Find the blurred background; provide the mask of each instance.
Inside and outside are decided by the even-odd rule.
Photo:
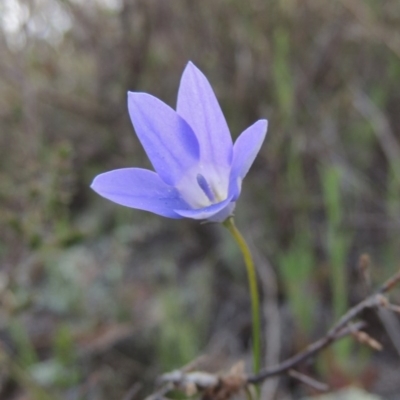
[[[0,399],[48,399],[37,384],[62,399],[139,399],[151,392],[157,375],[188,363],[206,353],[209,371],[227,370],[240,359],[249,364],[251,324],[245,270],[240,254],[223,226],[203,225],[191,220],[170,220],[110,203],[88,189],[94,175],[111,169],[133,166],[150,167],[129,120],[125,98],[128,90],[149,92],[174,107],[181,73],[190,59],[207,75],[219,99],[234,138],[259,117],[270,120],[268,137],[246,180],[236,211],[236,222],[251,243],[260,277],[265,328],[265,364],[273,365],[322,335],[349,306],[361,300],[369,291],[359,273],[359,264],[369,266],[373,288],[399,269],[400,242],[400,5],[398,0],[199,0],[0,0]],[[380,317],[366,313],[370,333],[385,345],[379,354],[346,340],[304,366],[302,371],[330,384],[333,389],[354,384],[389,399],[400,399],[400,324],[392,313]],[[266,383],[269,399],[293,399],[312,394],[311,390],[286,377]],[[400,293],[393,292],[393,300],[400,302]]]

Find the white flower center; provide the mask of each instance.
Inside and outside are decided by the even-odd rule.
[[[182,197],[193,209],[203,208],[220,202],[226,199],[228,195],[229,177],[229,170],[213,167],[206,167],[199,165],[188,171],[178,184],[176,186]]]

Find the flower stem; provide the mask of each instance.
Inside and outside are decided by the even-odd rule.
[[[261,366],[261,332],[260,309],[260,305],[256,273],[255,266],[248,246],[245,240],[235,225],[232,217],[227,218],[223,224],[232,235],[241,251],[245,262],[248,278],[251,299],[252,317],[252,340],[253,362],[253,369],[255,373],[259,373]]]

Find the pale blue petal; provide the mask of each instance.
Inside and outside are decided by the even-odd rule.
[[[164,182],[170,185],[174,185],[181,179],[185,172],[198,162],[199,158],[199,144],[193,131],[186,121],[167,105],[153,96],[143,93],[138,93],[128,92],[128,103],[129,113],[136,132],[154,168]]]
[[[224,167],[230,166],[232,158],[232,139],[224,116],[215,95],[207,79],[203,74],[193,63],[189,62],[184,71],[182,76],[178,95],[177,112],[189,123],[197,137],[200,145],[200,155],[202,163],[207,164]]]
[[[229,191],[230,195],[233,195],[233,199],[236,200],[240,193],[242,181],[253,163],[261,147],[266,135],[268,124],[267,120],[259,120],[248,128],[239,136],[234,145],[233,152],[233,158],[230,179],[230,187]]]
[[[183,218],[173,211],[177,208],[182,209],[188,208],[187,204],[181,199],[178,191],[174,188],[166,184],[155,172],[148,170],[136,168],[124,168],[111,171],[98,175],[92,183],[91,188],[103,197],[116,203],[125,206],[142,210],[149,211],[162,216],[177,219]]]
[[[181,216],[198,220],[211,219],[215,215],[221,212],[231,204],[231,198],[227,198],[227,199],[219,203],[211,205],[207,207],[196,209],[175,209],[174,211]]]
[[[230,202],[226,207],[216,214],[208,218],[208,221],[213,222],[224,222],[228,217],[233,216],[233,212],[235,208],[236,204],[235,202]]]

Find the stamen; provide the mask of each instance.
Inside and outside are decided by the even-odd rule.
[[[202,174],[197,174],[197,182],[200,187],[203,191],[207,197],[211,202],[215,202],[215,196],[208,183]]]

